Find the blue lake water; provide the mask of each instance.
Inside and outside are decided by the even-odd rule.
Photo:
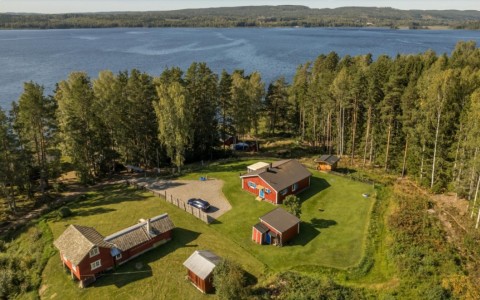
[[[439,53],[450,53],[459,40],[473,40],[480,44],[480,31],[464,31],[404,30],[341,28],[277,28],[271,29],[257,28],[193,29],[189,28],[147,29],[116,28],[111,29],[41,30],[22,30],[0,31],[0,106],[8,110],[12,101],[17,100],[23,89],[23,82],[32,80],[45,86],[46,94],[52,94],[55,83],[67,78],[68,74],[73,71],[85,71],[93,78],[97,76],[99,71],[107,69],[116,72],[136,68],[157,77],[167,67],[178,66],[185,70],[193,61],[206,62],[213,71],[220,73],[223,68],[230,72],[236,69],[243,69],[248,73],[258,70],[267,84],[280,76],[285,76],[290,82],[298,65],[314,59],[319,55],[335,51],[341,56],[371,53],[376,57],[382,54],[393,56],[397,54],[418,53],[431,49]]]

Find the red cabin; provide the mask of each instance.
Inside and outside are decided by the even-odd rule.
[[[204,250],[196,250],[183,264],[187,269],[189,279],[193,285],[203,293],[208,293],[214,291],[213,282],[213,271],[216,266],[220,263],[221,259],[217,255],[210,251]]]
[[[306,189],[310,186],[310,179],[312,174],[301,164],[296,160],[283,160],[268,164],[264,163],[257,163],[248,167],[249,173],[240,176],[242,180],[242,189],[256,195],[258,200],[265,200],[275,204],[281,204],[287,195],[297,194]]]
[[[128,261],[135,257],[168,241],[172,238],[172,230],[174,226],[167,213],[147,220],[140,220],[140,223],[132,226],[106,237],[104,237],[93,228],[84,226],[74,225],[70,225],[59,237],[54,243],[55,247],[59,250],[63,265],[69,268],[72,278],[77,278],[80,282],[80,286],[83,287],[93,282],[104,272]]]
[[[259,244],[271,244],[281,246],[299,234],[300,230],[300,220],[292,214],[279,207],[259,218],[261,221],[253,226],[252,235],[252,240]]]

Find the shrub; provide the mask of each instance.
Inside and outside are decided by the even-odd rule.
[[[60,218],[64,218],[68,217],[72,215],[72,213],[69,207],[65,206],[61,207],[58,211],[58,217]]]
[[[246,284],[246,278],[244,270],[240,266],[233,262],[228,260],[224,260],[215,267],[213,274],[213,285],[219,298],[222,299],[234,300],[235,299],[244,299],[248,296],[248,292],[245,288]]]

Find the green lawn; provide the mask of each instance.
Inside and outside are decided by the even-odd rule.
[[[185,280],[186,271],[181,263],[196,249],[209,249],[221,256],[235,261],[261,282],[269,275],[281,270],[294,269],[311,272],[323,266],[343,269],[356,265],[362,257],[366,232],[371,209],[374,199],[361,197],[363,192],[373,194],[373,187],[340,177],[312,171],[314,175],[311,188],[300,195],[302,200],[301,234],[285,247],[261,246],[251,241],[252,225],[258,222],[258,217],[275,208],[272,204],[256,201],[254,196],[241,190],[239,172],[245,172],[247,166],[255,161],[243,161],[224,165],[218,164],[211,165],[201,172],[188,174],[182,179],[197,179],[202,175],[225,180],[223,191],[233,208],[213,224],[208,225],[186,213],[150,194],[119,185],[106,187],[102,190],[91,192],[87,199],[71,205],[74,216],[60,221],[51,221],[49,225],[56,239],[70,223],[95,227],[102,234],[107,235],[136,223],[138,219],[149,217],[168,212],[176,227],[172,241],[139,257],[100,279],[91,287],[84,289],[78,288],[63,269],[58,254],[51,258],[43,273],[42,298],[55,299],[102,299],[106,297],[122,299],[201,299],[211,297],[203,295]],[[140,270],[135,269],[136,262],[142,262],[144,267]]]
[[[177,227],[174,231],[174,239],[168,243],[143,255],[120,267],[115,274],[109,273],[90,287],[85,289],[78,288],[63,269],[58,254],[51,258],[43,273],[43,287],[41,291],[42,298],[51,299],[105,299],[106,295],[111,299],[201,299],[211,297],[202,294],[185,280],[186,271],[182,264],[195,249],[209,249],[221,256],[238,262],[246,270],[256,277],[260,277],[264,269],[264,265],[252,256],[248,252],[232,243],[229,238],[221,235],[211,227],[174,206],[146,193],[122,186],[110,186],[101,191],[92,193],[90,198],[71,206],[76,216],[49,224],[56,239],[70,223],[95,227],[101,234],[107,235],[134,224],[141,218],[150,217],[167,212]],[[134,265],[139,261],[145,266],[140,270],[136,270]]]
[[[374,194],[373,187],[341,177],[322,173],[312,170],[313,175],[310,188],[299,195],[302,201],[302,210],[300,235],[294,239],[290,245],[283,247],[276,247],[256,244],[251,241],[252,225],[258,222],[259,217],[275,208],[271,203],[256,201],[254,196],[242,190],[239,172],[245,172],[247,166],[255,161],[246,161],[225,166],[215,165],[210,167],[207,174],[210,177],[219,178],[225,181],[223,192],[234,208],[221,217],[217,223],[212,225],[217,230],[224,235],[229,237],[275,271],[299,268],[303,269],[320,266],[342,269],[354,266],[360,261],[363,253],[365,235],[374,199],[362,197],[363,193]],[[202,174],[198,173],[185,177],[192,179],[197,178]]]

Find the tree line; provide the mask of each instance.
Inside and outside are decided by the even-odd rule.
[[[83,184],[113,173],[119,163],[156,167],[172,164],[180,169],[186,161],[210,160],[223,154],[218,141],[230,135],[237,136],[286,135],[297,136],[299,141],[309,145],[315,153],[336,154],[361,167],[371,167],[411,178],[436,192],[455,191],[472,202],[471,214],[480,203],[478,196],[480,181],[480,51],[473,42],[459,42],[450,56],[438,55],[431,51],[416,55],[380,56],[374,61],[371,54],[341,58],[333,52],[299,66],[290,85],[282,76],[266,86],[258,72],[247,74],[242,70],[216,74],[204,63],[193,63],[185,72],[175,67],[166,69],[157,78],[137,70],[120,72],[102,71],[93,79],[83,72],[74,72],[65,80],[58,83],[53,95],[45,97],[43,87],[33,82],[25,83],[23,93],[8,114],[0,110],[0,186],[3,197],[13,212],[18,196],[33,198],[36,191],[44,201],[51,184],[61,174],[61,160],[71,162]]]
[[[360,7],[344,7],[332,9],[312,9],[304,6],[286,5],[279,6],[254,6],[175,10],[174,11],[138,12],[84,13],[48,14],[0,14],[0,28],[11,29],[30,29],[34,28],[45,29],[131,27],[277,27],[281,26],[320,27],[362,27],[369,26],[397,28],[401,26],[413,28],[422,28],[430,26],[448,26],[452,28],[471,29],[479,29],[480,11],[464,11],[450,10],[446,11],[426,10],[401,10],[385,7],[380,8]]]

